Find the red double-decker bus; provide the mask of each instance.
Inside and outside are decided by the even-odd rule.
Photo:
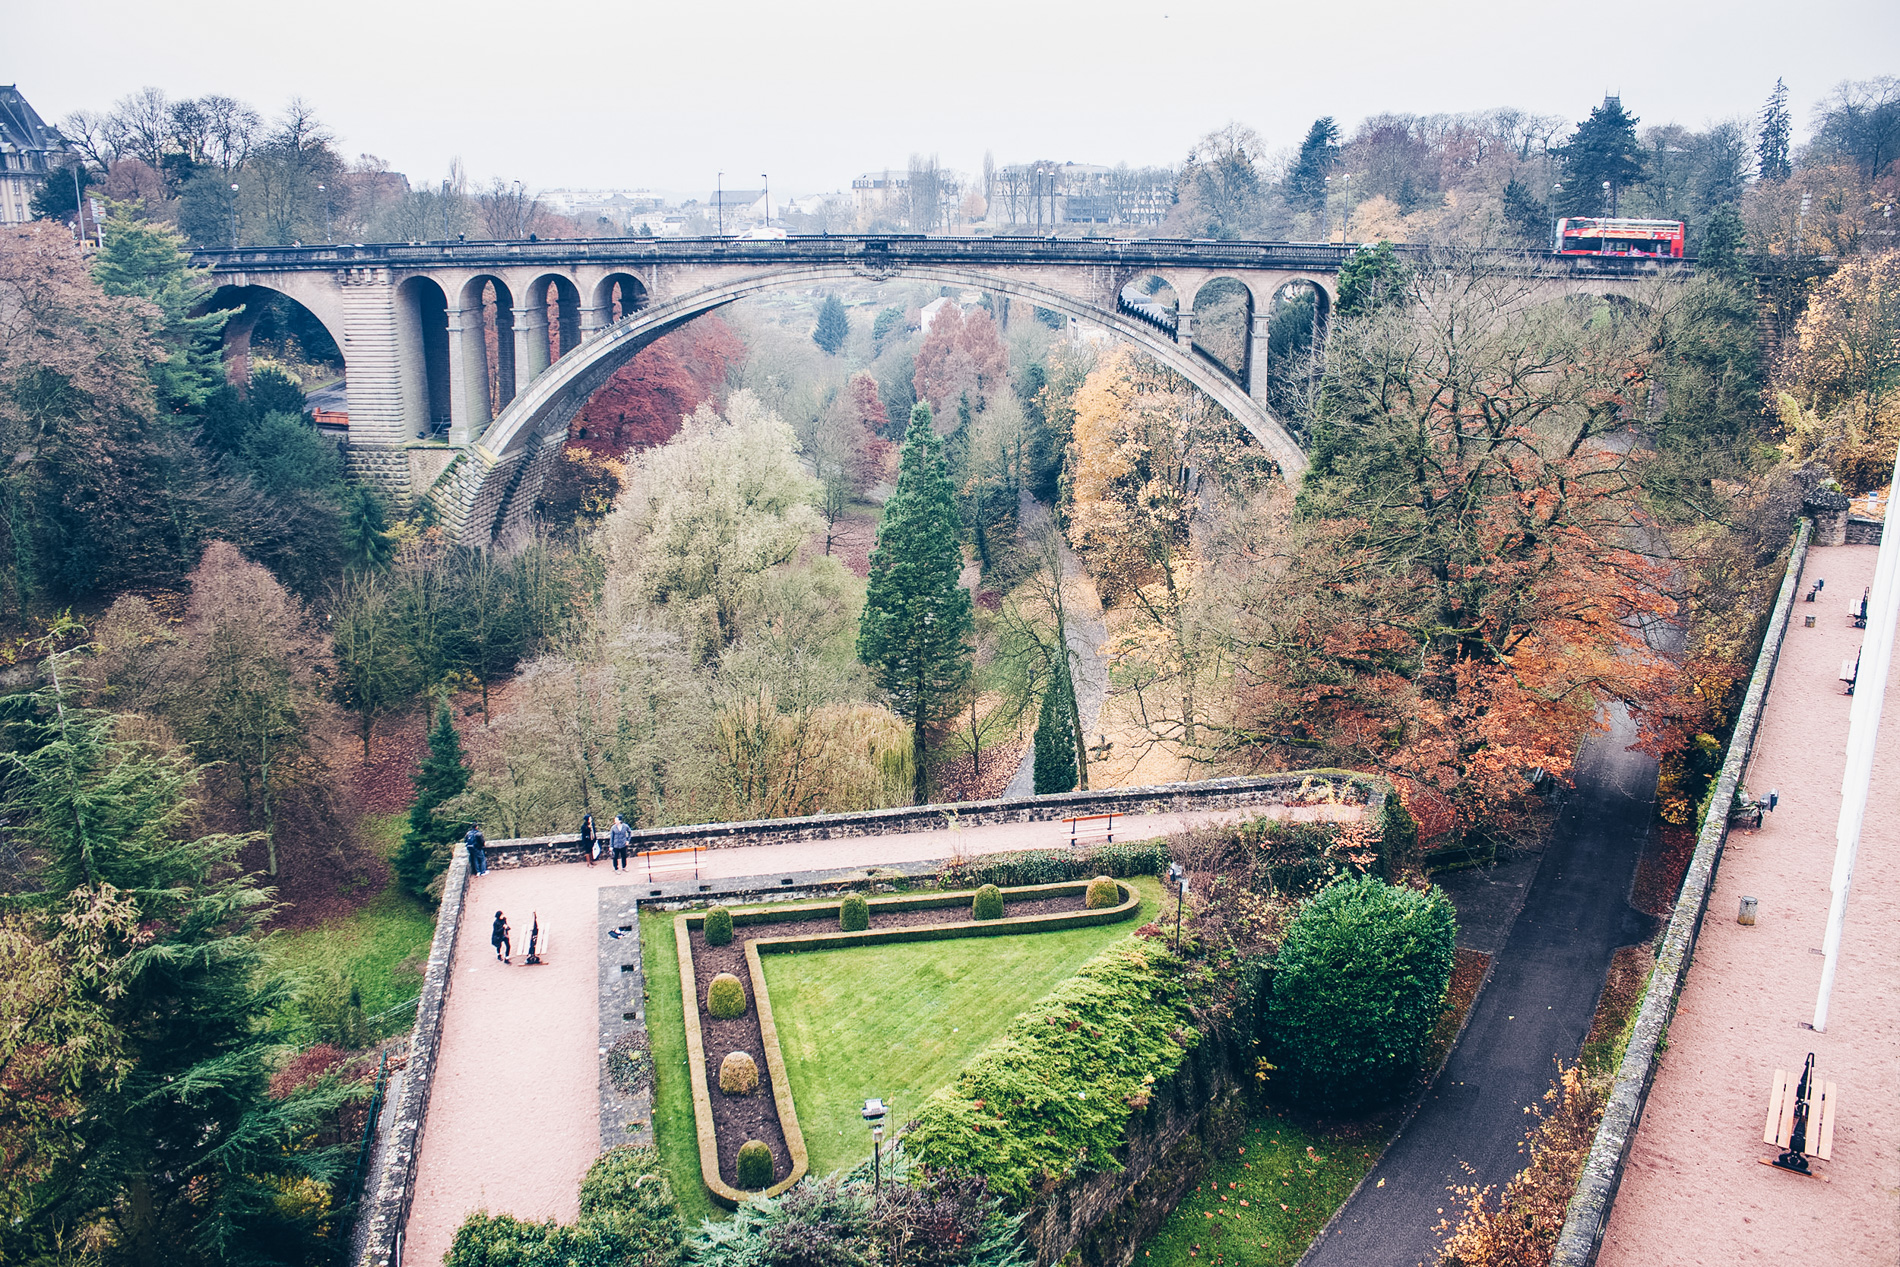
[[[1679,221],[1624,218],[1565,218],[1557,220],[1552,249],[1555,253],[1569,255],[1638,256],[1681,258],[1684,252],[1684,223]]]

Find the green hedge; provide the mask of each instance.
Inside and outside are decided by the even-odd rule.
[[[742,983],[732,974],[723,972],[716,975],[708,987],[706,1002],[707,1011],[714,1017],[720,1019],[733,1019],[743,1015],[746,1010],[747,1002]]]
[[[442,1267],[667,1267],[679,1261],[685,1235],[673,1194],[654,1149],[622,1146],[603,1154],[588,1171],[580,1188],[580,1218],[576,1224],[530,1221],[479,1211],[469,1216],[458,1230]]]
[[[773,1159],[769,1146],[759,1140],[750,1140],[742,1145],[737,1155],[736,1168],[737,1187],[753,1191],[771,1186],[773,1175]]]
[[[1165,838],[1146,841],[986,855],[946,867],[938,875],[938,883],[946,888],[973,888],[989,882],[1004,888],[1090,879],[1100,874],[1120,878],[1158,875],[1171,863]]]
[[[1277,955],[1267,1019],[1280,1068],[1273,1081],[1309,1106],[1330,1113],[1353,1113],[1391,1098],[1409,1084],[1441,1013],[1454,962],[1456,919],[1450,903],[1439,889],[1421,892],[1365,876],[1335,882],[1307,903],[1293,921]]]
[[[840,905],[840,930],[847,932],[856,932],[868,929],[870,924],[870,907],[865,897],[861,895],[852,895],[843,899]]]
[[[1119,887],[1113,878],[1100,876],[1090,882],[1085,894],[1085,908],[1090,909],[1102,909],[1118,905],[1122,900]]]
[[[733,919],[730,911],[722,906],[715,906],[707,911],[704,919],[703,934],[708,945],[721,946],[729,944],[733,938]]]
[[[1113,1151],[1123,1143],[1128,1120],[1181,1067],[1200,1040],[1190,1013],[1188,989],[1165,947],[1140,940],[1113,945],[1013,1022],[1004,1035],[976,1055],[952,1084],[930,1097],[905,1139],[911,1160],[933,1170],[985,1176],[991,1191],[1020,1209],[1044,1183],[1076,1172],[1118,1169]]]
[[[1005,909],[1003,897],[999,888],[993,884],[985,884],[976,891],[972,899],[972,918],[977,921],[991,921],[1003,919]]]

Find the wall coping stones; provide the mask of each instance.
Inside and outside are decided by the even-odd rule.
[[[1657,965],[1554,1251],[1551,1267],[1588,1267],[1595,1262],[1629,1153],[1654,1078],[1662,1044],[1688,970],[1727,835],[1729,806],[1745,772],[1789,620],[1814,526],[1803,519],[1698,841],[1658,955]]]
[[[384,1159],[374,1198],[363,1210],[369,1225],[359,1267],[396,1267],[400,1264],[404,1230],[414,1191],[416,1161],[420,1153],[441,1034],[443,1013],[450,991],[457,936],[468,880],[467,851],[453,850],[424,976],[405,1074],[394,1102],[393,1123],[383,1150]]]
[[[598,895],[597,929],[599,1072],[599,1124],[601,1152],[622,1145],[651,1146],[654,1142],[652,1119],[654,1064],[645,1019],[645,987],[636,890],[631,886],[601,888]],[[611,1076],[608,1056],[618,1042],[630,1036],[636,1039],[644,1055],[631,1092],[618,1089]]]

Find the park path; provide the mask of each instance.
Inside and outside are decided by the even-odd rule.
[[[1412,1267],[1436,1263],[1443,1236],[1433,1229],[1456,1210],[1453,1186],[1502,1185],[1524,1164],[1518,1148],[1528,1126],[1526,1108],[1542,1096],[1555,1076],[1555,1059],[1574,1060],[1582,1048],[1615,948],[1645,940],[1654,922],[1628,905],[1627,896],[1653,818],[1657,763],[1632,747],[1636,727],[1621,708],[1613,708],[1608,729],[1585,740],[1574,773],[1575,781],[1459,1044],[1412,1119],[1304,1259],[1301,1267]]]
[[[1109,670],[1105,649],[1109,639],[1103,613],[1091,585],[1066,587],[1073,607],[1067,612],[1066,632],[1078,710],[1085,738],[1095,730],[1108,692]],[[1034,541],[1045,531],[1056,532],[1065,583],[1072,580],[1090,580],[1080,560],[1054,526],[1050,509],[1024,489],[1019,492],[1019,535],[1023,541]],[[1025,751],[1018,769],[1004,792],[1005,797],[1026,797],[1034,794],[1034,749],[1032,743]]]
[[[851,839],[740,847],[642,857],[626,872],[575,863],[492,871],[469,881],[416,1175],[415,1194],[406,1229],[404,1262],[410,1267],[437,1267],[466,1215],[480,1208],[530,1219],[575,1219],[580,1179],[599,1152],[599,1040],[595,952],[598,891],[601,887],[699,879],[790,876],[801,872],[854,870],[1059,845],[1065,831],[1059,822],[995,824]],[[1256,809],[1130,816],[1117,822],[1117,838],[1143,839],[1262,812]],[[497,963],[487,941],[495,910],[504,910],[513,928],[514,964]],[[521,966],[534,913],[552,938],[548,964]],[[1277,811],[1292,817],[1322,817],[1332,806]]]
[[[1823,601],[1795,605],[1744,784],[1756,796],[1779,790],[1779,805],[1760,830],[1730,833],[1661,1062],[1608,1224],[1599,1261],[1603,1267],[1812,1261],[1850,1267],[1900,1261],[1900,996],[1900,777],[1900,677],[1890,681],[1826,1034],[1809,1029],[1818,986],[1851,701],[1838,678],[1842,660],[1853,660],[1867,631],[1854,629],[1844,611],[1870,585],[1878,547],[1844,546],[1811,550],[1803,579],[1826,578]],[[1757,1164],[1774,1151],[1761,1143],[1770,1077],[1777,1066],[1796,1073],[1811,1050],[1823,1078],[1836,1083],[1841,1099],[1832,1161],[1815,1164],[1830,1182],[1820,1183]],[[1757,924],[1740,926],[1735,915],[1742,895],[1759,899]]]

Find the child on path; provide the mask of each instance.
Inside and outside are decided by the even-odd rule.
[[[610,830],[610,840],[613,870],[619,871],[627,869],[627,851],[630,838],[630,829],[621,815],[616,814]]]
[[[497,909],[491,932],[491,943],[495,948],[497,960],[508,964],[511,958],[511,947],[508,923],[502,911]]]

